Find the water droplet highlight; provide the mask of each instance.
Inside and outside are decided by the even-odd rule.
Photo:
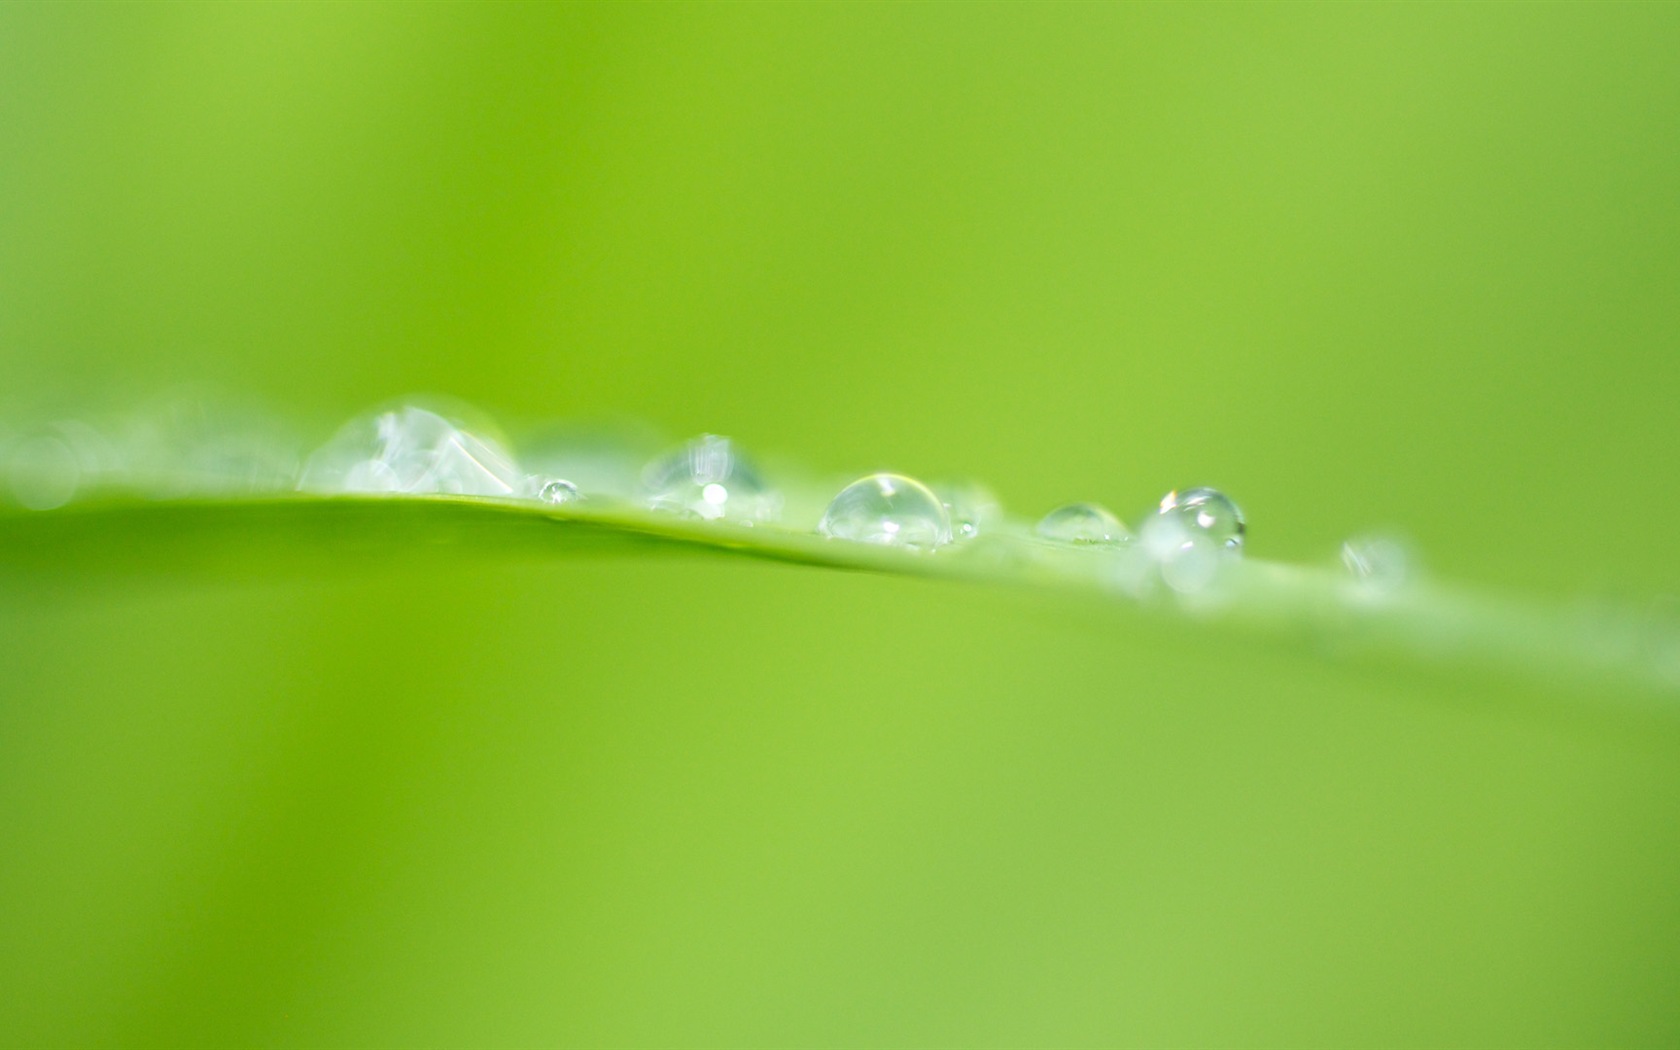
[[[1244,545],[1246,522],[1240,508],[1227,496],[1214,488],[1198,487],[1179,492],[1169,492],[1160,503],[1159,518],[1176,522],[1188,534],[1200,536],[1229,551],[1240,552]]]
[[[1081,502],[1064,505],[1049,512],[1035,527],[1035,532],[1039,537],[1061,543],[1084,545],[1119,545],[1132,539],[1130,532],[1119,518],[1102,506],[1092,503]]]
[[[468,432],[454,422],[426,409],[410,405],[365,416],[352,421],[309,459],[298,488],[321,492],[445,494],[484,496],[528,495],[526,476],[517,470],[511,455],[491,438]]]
[[[648,506],[656,510],[685,514],[708,520],[725,520],[745,525],[774,520],[780,511],[780,500],[751,463],[728,438],[704,434],[652,461],[643,472],[643,485]]]
[[[864,477],[845,487],[831,502],[817,529],[822,535],[848,541],[931,551],[952,541],[951,523],[944,504],[927,486],[907,476],[888,473],[879,473]]]

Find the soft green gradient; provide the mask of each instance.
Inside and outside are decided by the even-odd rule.
[[[1252,552],[1289,561],[1328,558],[1349,531],[1399,527],[1442,575],[1540,595],[1654,597],[1680,590],[1672,452],[1680,384],[1680,6],[24,5],[0,5],[0,412],[21,417],[120,403],[186,381],[262,396],[321,432],[365,404],[414,389],[456,394],[510,420],[632,414],[676,433],[710,429],[825,470],[978,475],[1023,513],[1092,498],[1131,516],[1175,485],[1218,483],[1249,510]],[[1530,686],[1418,671],[1369,672],[1134,615],[1010,593],[725,561],[562,561],[450,549],[402,565],[243,578],[0,580],[0,1044],[1671,1044],[1680,1038],[1680,735],[1561,716]]]

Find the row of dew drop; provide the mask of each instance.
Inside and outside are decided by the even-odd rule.
[[[1205,590],[1245,545],[1246,521],[1237,503],[1213,488],[1175,490],[1133,531],[1115,514],[1097,503],[1079,502],[1057,507],[1031,526],[1009,519],[992,493],[975,483],[927,484],[900,473],[873,473],[855,480],[826,500],[812,527],[815,506],[792,511],[754,463],[728,438],[706,434],[655,456],[637,469],[623,448],[539,448],[522,464],[494,434],[495,427],[461,407],[406,402],[354,418],[305,459],[263,416],[242,412],[205,412],[202,406],[177,404],[106,432],[84,423],[57,423],[0,443],[13,498],[30,509],[51,509],[91,492],[126,491],[154,497],[251,495],[294,490],[322,494],[456,495],[530,500],[553,506],[591,502],[640,504],[654,511],[710,522],[811,531],[830,539],[930,554],[984,537],[1051,548],[1113,554],[1122,562],[1184,594]],[[1343,548],[1343,563],[1355,579],[1389,589],[1409,576],[1406,548],[1380,538],[1352,541]]]
[[[500,443],[427,409],[408,405],[353,421],[306,462],[298,488],[321,493],[453,494],[537,500],[554,506],[583,501],[596,494],[572,478],[526,471]],[[933,487],[903,474],[878,472],[846,484],[828,503],[814,531],[830,539],[931,553],[1006,526],[996,499],[977,485]],[[653,511],[749,527],[784,524],[782,495],[732,439],[707,433],[659,455],[646,464],[633,497]],[[1200,555],[1237,555],[1242,551],[1246,525],[1242,512],[1230,498],[1209,487],[1169,493],[1136,538],[1116,515],[1095,503],[1073,503],[1052,510],[1030,532],[1040,542],[1095,548],[1140,547],[1162,563]]]
[[[744,527],[808,528],[827,539],[931,554],[987,536],[1065,549],[1125,554],[1120,582],[1147,589],[1157,578],[1179,593],[1205,592],[1244,545],[1247,521],[1236,503],[1218,490],[1203,487],[1169,492],[1134,534],[1117,515],[1097,503],[1079,502],[1057,507],[1029,528],[1010,520],[991,491],[973,483],[927,484],[903,474],[880,471],[855,479],[827,500],[813,528],[802,515],[787,513],[784,496],[731,438],[706,434],[654,456],[638,470],[604,468],[570,453],[537,454],[524,466],[494,439],[422,407],[406,406],[356,419],[306,462],[298,488],[321,493],[453,494],[535,500],[548,505],[571,505],[594,499],[638,503],[656,512]],[[1352,541],[1344,547],[1343,562],[1355,578],[1386,589],[1405,577],[1405,549],[1381,539]]]
[[[1385,638],[1431,656],[1481,650],[1519,666],[1596,667],[1641,671],[1671,689],[1680,687],[1680,612],[1668,607],[1644,617],[1619,608],[1552,614],[1481,601],[1429,604],[1408,545],[1380,533],[1342,545],[1343,585],[1321,589],[1322,576],[1258,562],[1242,573],[1246,521],[1236,502],[1211,487],[1174,490],[1143,517],[1135,533],[1112,511],[1091,501],[1062,505],[1032,524],[1008,516],[988,489],[971,482],[927,484],[899,473],[872,473],[845,484],[814,485],[796,469],[777,473],[786,483],[775,487],[732,440],[707,434],[661,453],[647,436],[584,431],[538,434],[516,459],[492,422],[460,404],[409,400],[356,417],[307,456],[287,424],[249,404],[186,397],[110,418],[63,420],[17,429],[0,420],[0,500],[37,512],[112,496],[167,500],[272,497],[289,493],[490,497],[559,508],[583,516],[628,505],[709,524],[818,536],[864,549],[892,549],[957,565],[967,556],[981,563],[1072,572],[1136,597],[1169,594],[1193,610],[1226,608],[1236,589],[1258,588],[1252,610],[1356,637],[1359,613],[1390,617]]]

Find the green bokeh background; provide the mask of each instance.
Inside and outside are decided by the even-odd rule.
[[[73,412],[195,382],[266,398],[318,435],[369,403],[416,389],[458,395],[510,421],[631,415],[677,434],[711,429],[825,472],[880,468],[983,478],[1023,515],[1090,498],[1132,514],[1175,485],[1214,482],[1244,503],[1255,556],[1316,562],[1352,531],[1399,528],[1438,575],[1547,599],[1656,599],[1680,587],[1672,440],[1680,379],[1680,6],[602,5],[11,5],[0,7],[0,407],[15,417]],[[1680,1039],[1680,733],[1568,714],[1547,685],[1401,666],[1372,669],[1148,616],[1027,595],[722,560],[567,560],[444,548],[396,563],[226,577],[6,579],[0,594],[0,1034],[3,1044],[1671,1044]]]

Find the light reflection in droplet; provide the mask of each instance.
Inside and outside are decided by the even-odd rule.
[[[1233,552],[1241,552],[1245,541],[1246,521],[1239,507],[1228,497],[1216,489],[1200,487],[1180,492],[1176,490],[1168,493],[1161,501],[1159,511],[1160,517],[1177,519],[1184,527],[1196,529],[1217,545]]]

